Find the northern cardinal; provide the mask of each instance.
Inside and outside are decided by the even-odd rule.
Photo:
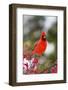
[[[34,50],[32,52],[33,55],[36,54],[40,56],[43,54],[47,47],[47,46],[46,33],[47,32],[42,32],[39,40],[35,43],[34,48]]]

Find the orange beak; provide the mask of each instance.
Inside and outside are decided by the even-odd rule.
[[[46,39],[46,36],[43,36],[44,39]]]

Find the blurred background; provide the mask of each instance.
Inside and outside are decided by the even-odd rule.
[[[24,53],[29,52],[31,52],[34,48],[34,43],[38,40],[39,40],[41,32],[43,31],[47,33],[47,37],[48,45],[46,50],[43,55],[39,58],[38,71],[39,69],[40,73],[57,73],[57,17],[55,16],[44,16],[30,15],[23,15],[23,30],[24,36],[23,34],[24,49]]]

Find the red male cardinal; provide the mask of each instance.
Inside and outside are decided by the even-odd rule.
[[[40,56],[43,54],[47,47],[47,46],[46,33],[47,32],[42,32],[39,40],[35,43],[34,50],[32,52],[33,55],[36,54]]]

